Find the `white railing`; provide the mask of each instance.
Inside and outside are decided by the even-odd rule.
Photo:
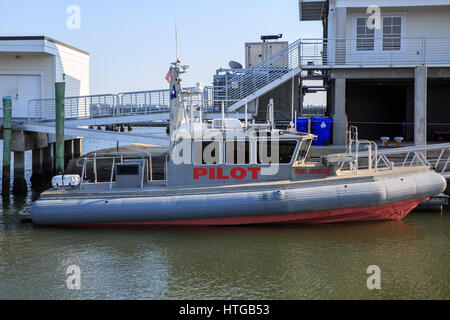
[[[358,38],[318,39],[301,39],[301,65],[305,67],[310,66],[324,66],[331,67],[346,66],[350,67],[355,66],[363,67],[378,66],[393,66],[438,65],[450,65],[450,36],[429,36],[425,37],[395,37],[373,38],[368,37]]]
[[[427,166],[434,169],[439,173],[450,178],[450,143],[420,146],[416,146],[397,148],[379,149],[376,143],[371,141],[358,139],[358,132],[356,127],[350,127],[349,136],[349,146],[347,152],[343,154],[339,154],[329,155],[323,158],[330,164],[335,163],[342,170],[349,170],[358,175],[358,170],[367,169],[377,171],[382,168],[393,169],[397,167]],[[362,152],[361,145],[366,145]]]
[[[83,186],[85,183],[85,181],[88,177],[88,164],[91,163],[92,165],[93,182],[98,184],[98,162],[107,161],[111,161],[111,171],[109,183],[109,189],[111,190],[113,186],[115,171],[115,165],[118,163],[124,164],[127,161],[138,160],[142,161],[143,167],[142,169],[146,176],[143,173],[141,183],[141,190],[144,186],[144,182],[149,183],[153,182],[153,170],[152,157],[150,153],[146,152],[139,153],[124,153],[110,154],[94,153],[94,156],[83,157],[77,160],[76,166],[82,168],[80,187],[80,190],[83,190]]]
[[[103,117],[112,117],[155,113],[168,112],[170,100],[170,90],[155,90],[131,92],[125,92],[117,94],[111,94],[84,96],[70,97],[65,97],[65,119],[71,120],[82,119],[87,119]],[[30,122],[51,121],[55,121],[55,99],[36,99],[28,101],[28,119]],[[203,93],[198,95],[189,95],[191,100],[199,102],[211,100],[213,95],[213,87],[205,87]],[[212,103],[208,103],[203,106],[204,111],[212,111]],[[192,90],[194,88],[185,88],[184,91]]]
[[[181,102],[181,108],[183,108],[184,113],[186,116],[186,120],[190,125],[192,131],[194,128],[194,123],[203,123],[203,115],[204,111],[203,109],[203,105],[220,105],[221,121],[221,130],[225,132],[226,105],[230,103],[242,102],[244,106],[244,127],[247,127],[249,123],[248,102],[246,99],[236,100],[203,100],[195,101],[189,98],[184,98]],[[216,109],[212,110],[216,112]]]
[[[87,118],[96,117],[104,115],[114,114],[114,110],[116,103],[116,97],[111,94],[107,94],[103,95],[82,96],[74,97],[69,97],[65,98],[65,119]],[[33,99],[28,102],[28,117],[29,121],[38,121],[55,120],[55,99]]]

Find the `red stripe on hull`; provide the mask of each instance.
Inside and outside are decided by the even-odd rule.
[[[286,214],[261,216],[252,216],[213,218],[184,220],[153,221],[133,222],[101,223],[74,225],[80,227],[103,227],[126,226],[216,226],[239,225],[266,224],[315,224],[326,223],[368,221],[391,220],[400,220],[404,218],[426,198],[403,201],[384,205],[353,208],[348,208]]]

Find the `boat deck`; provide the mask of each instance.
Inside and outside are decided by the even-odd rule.
[[[358,175],[348,171],[340,173],[339,175],[313,180],[291,180],[264,182],[216,186],[185,186],[167,187],[165,181],[156,181],[149,183],[144,183],[144,188],[117,188],[113,182],[111,189],[109,183],[84,183],[82,187],[70,188],[52,188],[42,194],[41,199],[87,198],[109,198],[152,197],[190,195],[220,193],[229,193],[245,191],[262,191],[275,189],[281,190],[297,188],[316,187],[327,185],[333,185],[347,183],[359,183],[387,179],[429,171],[429,167],[414,167],[410,168],[381,169],[377,172],[366,170],[360,170]]]

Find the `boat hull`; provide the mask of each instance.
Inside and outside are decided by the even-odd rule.
[[[74,227],[117,227],[121,226],[126,227],[163,226],[232,226],[245,225],[268,224],[317,224],[347,222],[377,221],[390,220],[401,220],[405,217],[423,201],[428,198],[415,199],[377,206],[338,209],[308,212],[301,212],[292,214],[261,216],[246,216],[226,218],[213,218],[199,219],[177,220],[129,222],[105,223],[98,223],[71,225]]]
[[[398,220],[403,218],[425,199],[439,194],[446,188],[446,180],[440,175],[430,170],[405,176],[395,176],[384,179],[355,183],[289,188],[282,185],[274,186],[271,190],[192,194],[176,194],[163,196],[123,197],[76,198],[42,199],[33,203],[31,213],[32,222],[42,225],[105,226],[188,225],[195,226],[265,224],[272,223],[327,223],[353,221]]]

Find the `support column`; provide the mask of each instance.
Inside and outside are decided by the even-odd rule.
[[[427,66],[418,66],[415,68],[415,72],[414,113],[414,121],[415,125],[414,130],[414,141],[416,146],[423,145],[427,144]]]
[[[346,104],[346,78],[340,78],[335,80],[334,85],[334,98],[333,121],[333,145],[346,145],[347,139],[347,127]]]
[[[2,194],[5,196],[10,196],[10,191],[11,159],[11,155],[12,123],[12,97],[4,97],[3,100],[3,163],[2,186]]]
[[[15,151],[14,154],[14,178],[13,193],[18,194],[24,194],[28,191],[27,184],[25,178],[25,153],[22,151]]]
[[[56,147],[55,154],[56,158],[55,167],[57,174],[64,174],[64,117],[64,113],[65,105],[64,107],[65,89],[65,82],[59,82],[55,83],[56,113]]]
[[[54,173],[54,160],[53,145],[55,144],[49,144],[47,147],[43,148],[43,165],[44,173],[46,177],[51,178]]]
[[[70,160],[74,159],[73,154],[73,140],[66,140],[64,144],[64,168],[67,168],[67,166]]]
[[[74,140],[73,141],[73,156],[75,159],[80,157],[82,154],[82,139],[76,139]]]
[[[32,173],[31,182],[33,186],[39,186],[40,184],[43,180],[43,148],[38,148],[40,149],[36,149],[32,150]]]
[[[347,42],[349,40],[345,40],[347,37],[346,31],[347,29],[347,8],[342,7],[340,8],[336,8],[335,20],[336,36],[335,45],[334,56],[332,59],[336,64],[345,65],[346,63],[346,54],[347,48],[351,48]]]

